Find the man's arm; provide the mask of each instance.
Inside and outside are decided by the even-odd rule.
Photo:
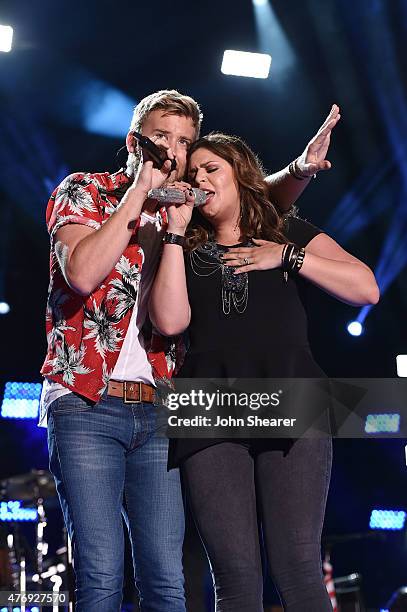
[[[325,157],[329,148],[331,133],[340,118],[340,114],[339,107],[334,104],[328,116],[315,135],[308,143],[303,152],[294,162],[294,166],[291,164],[282,170],[266,177],[265,181],[267,182],[269,190],[269,196],[271,201],[276,204],[281,211],[287,211],[297,200],[309,183],[312,176],[321,170],[326,170],[331,168],[331,164]]]
[[[79,224],[70,224],[60,227],[57,231],[55,237],[55,250],[61,269],[68,284],[73,290],[82,295],[88,295],[107,277],[118,261],[129,243],[135,223],[140,214],[148,192],[152,185],[159,186],[165,179],[168,173],[170,161],[166,163],[160,171],[152,169],[152,162],[144,162],[140,171],[133,184],[128,190],[116,210],[111,216],[98,230]]]

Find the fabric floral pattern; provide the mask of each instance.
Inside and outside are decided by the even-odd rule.
[[[140,268],[138,264],[131,265],[129,260],[123,255],[116,266],[116,270],[121,274],[121,278],[114,279],[109,283],[111,287],[107,295],[108,299],[116,299],[116,304],[115,315],[120,319],[130,310],[134,307],[137,298],[138,288],[140,281]]]
[[[59,244],[55,244],[55,232],[62,226],[71,223],[81,224],[97,229],[113,214],[130,180],[122,170],[114,174],[103,173],[97,174],[76,173],[67,177],[52,194],[47,207],[46,220],[51,239],[50,280],[46,314],[46,325],[48,349],[41,373],[48,378],[61,384],[75,392],[97,402],[105,389],[118,358],[122,344],[127,332],[133,308],[137,301],[144,256],[143,250],[136,242],[137,225],[129,243],[122,256],[106,279],[88,296],[81,296],[68,286],[62,273],[59,262],[64,255]],[[174,358],[180,339],[167,339],[154,332],[149,342],[148,355],[157,382],[169,383],[175,366]],[[166,222],[165,209],[156,213],[156,225],[161,228]]]

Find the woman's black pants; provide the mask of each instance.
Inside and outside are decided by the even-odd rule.
[[[332,612],[330,600],[323,582],[321,563],[321,534],[331,471],[332,443],[330,438],[314,439],[302,439],[294,440],[253,440],[246,443],[229,441],[218,443],[196,453],[183,462],[182,471],[188,499],[197,527],[207,552],[212,569],[216,594],[216,612],[263,612],[262,591],[263,583],[259,533],[262,534],[270,572],[286,612]]]

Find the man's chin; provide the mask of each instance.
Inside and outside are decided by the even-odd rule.
[[[177,169],[175,169],[175,170],[171,172],[165,180],[163,184],[163,185],[165,188],[168,184],[176,182],[179,182],[183,180],[183,175],[180,177]]]

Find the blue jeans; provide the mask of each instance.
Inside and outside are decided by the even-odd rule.
[[[54,475],[66,525],[74,546],[74,560],[76,580],[77,612],[118,612],[121,608],[124,567],[124,539],[122,513],[128,526],[132,547],[135,581],[140,594],[140,607],[143,612],[185,612],[182,564],[182,546],[184,531],[184,513],[178,469],[167,472],[168,439],[160,433],[164,425],[158,418],[156,405],[148,403],[124,404],[121,399],[104,395],[96,405],[71,393],[55,400],[49,407],[48,438],[51,471]]]

